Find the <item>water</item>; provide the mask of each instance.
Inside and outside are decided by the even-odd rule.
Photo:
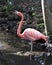
[[[36,55],[35,57],[34,55],[34,60],[38,62],[39,64],[44,65],[44,61],[40,56]]]
[[[52,65],[51,63],[50,65]]]

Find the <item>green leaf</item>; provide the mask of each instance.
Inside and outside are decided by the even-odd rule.
[[[32,16],[35,16],[37,14],[34,12],[33,11]]]

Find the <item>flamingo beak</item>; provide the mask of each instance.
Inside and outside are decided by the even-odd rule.
[[[20,13],[17,11],[12,12],[15,14],[16,14]]]

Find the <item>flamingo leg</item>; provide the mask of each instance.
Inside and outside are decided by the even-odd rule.
[[[31,40],[30,45],[31,45],[30,54],[30,65],[32,64],[32,55],[33,45]]]

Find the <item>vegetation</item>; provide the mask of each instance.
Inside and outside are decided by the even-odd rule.
[[[22,0],[22,1],[20,1],[20,3],[18,3],[18,0],[17,3],[12,0],[7,0],[6,2],[4,0],[5,3],[4,6],[2,4],[0,9],[0,19],[1,19],[1,22],[0,23],[1,23],[1,28],[5,27],[4,30],[5,30],[6,27],[8,29],[8,31],[10,31],[14,33],[16,32],[16,29],[18,25],[17,24],[20,19],[19,18],[11,13],[11,12],[15,11],[15,8],[16,10],[21,11],[24,13],[24,17],[26,18],[24,19],[26,22],[28,24],[26,25],[27,27],[31,27],[33,24],[34,23],[34,25],[33,28],[39,28],[39,27],[37,27],[37,23],[41,24],[40,20],[42,19],[42,17],[39,17],[39,14],[41,14],[41,7],[40,4],[39,5],[37,5],[40,2],[40,0],[36,2],[35,3],[32,1],[32,4],[31,1],[30,1],[27,3],[27,1],[24,1]],[[6,20],[4,23],[3,19]],[[4,1],[1,1],[1,3]],[[19,5],[21,3],[21,5]],[[5,25],[7,25],[7,27]],[[38,9],[39,9],[39,12]],[[40,31],[41,31],[41,28]],[[8,21],[6,22],[6,21]],[[6,24],[6,23],[8,23]],[[24,27],[23,28],[24,29]],[[27,4],[26,4],[27,3]],[[7,19],[7,20],[6,19]]]

